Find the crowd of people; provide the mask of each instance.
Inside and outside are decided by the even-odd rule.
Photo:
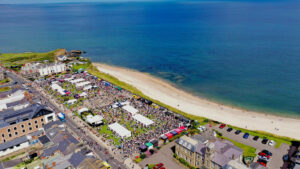
[[[71,108],[71,111],[76,111],[81,108],[86,107],[95,114],[101,115],[105,120],[105,124],[95,128],[98,130],[107,125],[117,122],[132,132],[130,138],[118,138],[115,132],[115,137],[119,139],[118,145],[110,138],[108,134],[105,133],[101,136],[112,145],[116,146],[114,153],[119,153],[124,159],[133,155],[139,154],[139,147],[144,144],[154,139],[158,140],[162,134],[164,134],[185,124],[177,115],[168,112],[168,110],[153,103],[137,96],[126,90],[122,89],[85,72],[83,73],[62,75],[58,77],[44,80],[37,83],[39,86],[49,88],[52,82],[55,81],[67,90],[72,89],[71,93],[68,98],[72,97],[83,92],[83,87],[74,89],[75,85],[63,80],[72,77],[75,79],[83,78],[87,81],[91,82],[92,88],[88,90],[86,90],[87,96],[80,102],[79,107]],[[114,103],[121,103],[122,102],[128,102],[133,107],[138,110],[138,113],[152,120],[154,124],[146,126],[134,120],[132,114],[123,109],[120,104],[116,107],[112,106]],[[61,98],[58,92],[53,91],[49,94]]]

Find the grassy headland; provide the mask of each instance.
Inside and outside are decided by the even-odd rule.
[[[56,57],[60,54],[61,54],[66,50],[64,49],[59,49],[44,53],[1,53],[0,56],[0,61],[2,65],[8,68],[17,67],[29,62],[40,61],[48,60],[50,62],[54,62]]]

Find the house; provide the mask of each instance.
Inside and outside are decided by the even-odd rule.
[[[65,55],[60,55],[56,58],[60,61],[66,61],[67,60],[67,56]]]
[[[38,76],[38,72],[39,73],[37,68],[40,64],[41,66],[41,63],[36,62],[33,62],[29,63],[25,63],[21,68],[21,74],[27,76],[31,76],[35,75],[33,76]]]
[[[218,140],[220,139],[208,140],[198,134],[196,137],[188,137],[184,135],[176,141],[175,151],[179,158],[183,159],[191,165],[197,168],[202,168],[204,167],[209,169],[213,169],[230,168],[229,165],[235,165],[232,161],[241,162],[243,153],[243,150],[237,147],[232,143],[226,140]]]
[[[0,80],[2,80],[6,79],[6,72],[4,71],[0,68]]]
[[[40,76],[44,76],[56,73],[60,73],[66,71],[66,65],[63,63],[51,63],[53,64],[39,65],[37,68],[38,71]]]

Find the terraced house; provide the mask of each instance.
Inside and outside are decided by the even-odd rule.
[[[208,140],[200,135],[196,135],[198,136],[192,137],[183,136],[176,141],[175,151],[178,157],[182,158],[192,166],[197,168],[218,169],[224,169],[222,168],[231,169],[239,169],[246,168],[246,166],[243,166],[242,161],[243,150],[235,146],[230,142],[226,140],[220,140],[216,138],[213,140]]]

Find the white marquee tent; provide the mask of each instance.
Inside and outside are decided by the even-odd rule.
[[[117,122],[112,124],[111,124],[107,127],[111,128],[109,129],[117,133],[120,137],[124,138],[127,137],[131,137],[131,132],[124,127],[118,123]]]
[[[58,84],[54,83],[55,84],[51,84],[52,91],[53,90],[55,90],[62,95],[65,95],[64,89],[60,86]]]
[[[88,81],[84,81],[86,82],[76,83],[76,87],[81,87],[89,84],[92,83]]]
[[[78,111],[79,115],[84,112],[90,111],[87,109],[89,108],[84,108],[86,107],[79,109]]]
[[[126,105],[122,107],[123,109],[127,111],[133,115],[134,115],[139,112],[138,111],[138,110],[133,107],[129,105]]]
[[[146,126],[148,126],[154,123],[153,121],[146,117],[140,114],[137,114],[133,116],[133,120],[134,119],[139,122],[145,125]]]
[[[78,83],[86,80],[82,78],[78,79],[76,79],[69,82],[73,84]]]

